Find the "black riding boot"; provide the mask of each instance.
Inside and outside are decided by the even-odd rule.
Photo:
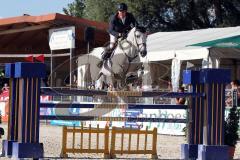
[[[106,61],[109,57],[110,59],[113,49],[114,48],[105,48],[105,49],[102,54],[102,60],[96,65],[100,68],[101,68],[105,60]]]

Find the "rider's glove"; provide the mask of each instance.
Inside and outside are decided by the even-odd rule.
[[[126,39],[127,38],[127,34],[125,33],[119,33],[119,38]]]

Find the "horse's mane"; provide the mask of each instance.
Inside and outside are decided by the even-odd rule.
[[[135,26],[135,27],[131,29],[128,33],[128,37],[130,35],[134,35],[134,32],[137,31],[142,32],[140,33],[145,33],[146,31],[147,30],[143,27],[139,26]]]

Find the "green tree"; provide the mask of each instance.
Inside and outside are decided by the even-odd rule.
[[[65,8],[63,8],[63,12],[67,15],[73,16],[76,17],[83,17],[83,13],[85,8],[85,0],[76,0],[72,3],[68,4],[69,5]]]
[[[99,21],[108,22],[109,20],[110,15],[112,15],[114,13],[115,9],[115,5],[116,5],[115,1],[111,0],[106,0],[102,1],[96,0],[85,0],[84,17],[92,20]]]
[[[208,0],[210,1],[202,0],[140,0],[106,0],[102,1],[94,0],[75,0],[75,2],[69,4],[67,9],[64,9],[70,13],[74,13],[73,16],[77,15],[78,10],[80,17],[87,18],[92,20],[108,22],[110,15],[116,12],[116,4],[120,2],[125,2],[129,7],[129,11],[133,13],[140,25],[147,26],[148,30],[152,32],[163,31],[169,31],[188,30],[205,28],[218,27],[224,27],[240,25],[240,0]],[[77,7],[76,5],[85,6],[83,7]]]

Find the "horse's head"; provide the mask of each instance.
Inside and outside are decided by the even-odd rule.
[[[147,53],[146,41],[147,37],[146,33],[146,29],[143,27],[138,26],[138,27],[133,28],[129,34],[133,34],[135,46],[136,46],[138,51],[141,55],[143,57],[145,57]]]

